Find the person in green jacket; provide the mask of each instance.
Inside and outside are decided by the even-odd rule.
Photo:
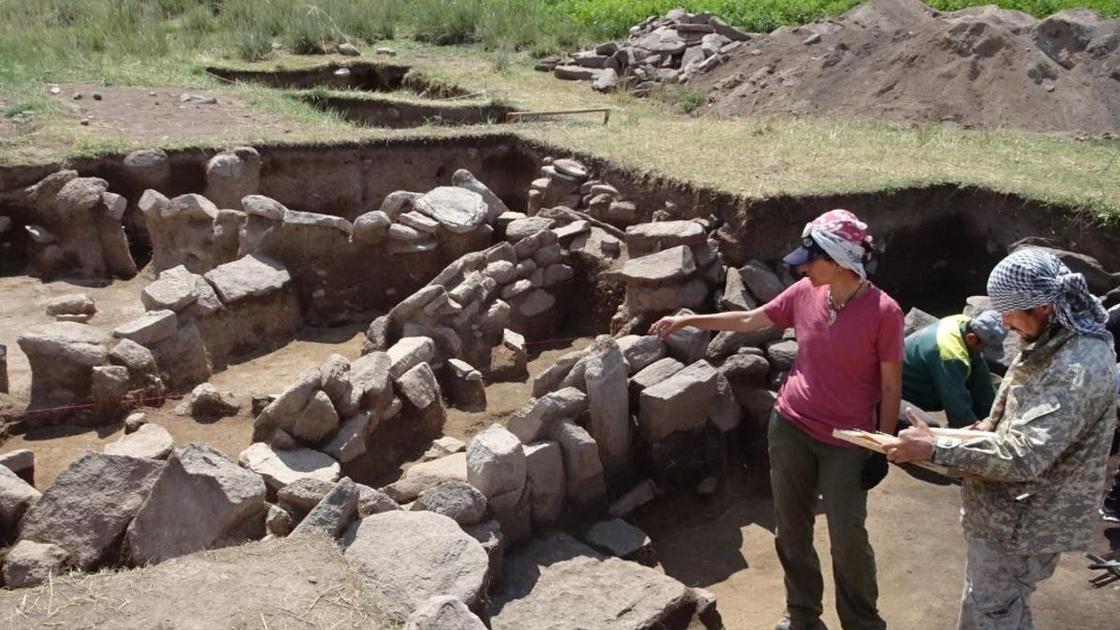
[[[964,315],[946,317],[906,337],[903,370],[903,400],[926,411],[945,411],[951,428],[967,427],[987,417],[995,398],[995,390],[985,357],[998,361],[1003,355],[1002,343],[1007,333],[996,311],[985,311],[974,318]]]

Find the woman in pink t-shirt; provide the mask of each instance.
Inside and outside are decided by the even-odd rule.
[[[880,457],[870,461],[865,451],[833,438],[831,430],[856,428],[893,433],[899,412],[903,351],[903,315],[897,303],[868,280],[865,265],[870,259],[871,247],[866,225],[847,210],[831,210],[805,226],[801,246],[783,260],[806,276],[765,305],[752,311],[669,317],[657,321],[650,330],[663,338],[684,326],[723,331],[751,332],[774,326],[794,329],[799,346],[797,359],[779,393],[768,431],[772,491],[774,496],[776,548],[785,573],[788,612],[775,629],[821,629],[823,584],[819,559],[813,546],[813,527],[818,496],[822,496],[829,529],[838,614],[844,628],[886,628],[877,610],[877,587],[874,555],[865,529],[867,489],[879,481],[887,463]],[[865,470],[881,472],[866,481]]]

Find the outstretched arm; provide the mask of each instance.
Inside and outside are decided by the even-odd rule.
[[[716,331],[752,332],[762,330],[775,325],[760,307],[750,311],[735,311],[704,315],[666,316],[654,323],[650,329],[650,333],[664,339],[676,331],[687,326]]]

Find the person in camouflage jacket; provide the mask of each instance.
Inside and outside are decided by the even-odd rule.
[[[1103,307],[1086,289],[1084,279],[1049,254],[1028,248],[1011,255],[994,268],[987,289],[1005,324],[1029,342],[1013,362],[997,394],[990,417],[975,428],[991,431],[993,435],[963,440],[937,437],[919,420],[887,447],[888,458],[894,462],[931,461],[962,472],[962,522],[967,544],[966,578],[959,629],[1031,629],[1029,598],[1035,584],[1053,573],[1060,553],[1085,549],[1091,541],[1096,511],[1105,484],[1108,453],[1116,421],[1116,366],[1111,337],[1103,328]]]

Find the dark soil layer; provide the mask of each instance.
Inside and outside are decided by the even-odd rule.
[[[902,121],[952,121],[965,126],[1008,127],[1046,132],[1118,134],[1120,124],[1120,20],[1102,20],[1096,13],[1085,10],[1064,11],[1040,21],[1025,13],[988,6],[941,13],[915,0],[873,0],[835,18],[796,28],[785,27],[748,41],[730,53],[730,59],[709,73],[695,77],[689,86],[711,95],[710,111],[729,116],[787,113]]]

